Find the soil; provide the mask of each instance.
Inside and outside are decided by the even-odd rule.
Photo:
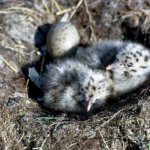
[[[71,17],[71,22],[76,25],[80,35],[82,45],[86,45],[108,39],[114,39],[135,41],[141,43],[150,49],[150,0],[144,0],[77,0],[68,1],[62,0],[53,1],[27,0],[1,0],[0,3],[0,109],[0,149],[15,150],[31,149],[48,150],[76,150],[74,149],[84,150],[147,150],[150,145],[150,81],[148,81],[141,87],[135,91],[111,101],[109,105],[107,105],[97,112],[85,115],[80,114],[71,114],[49,111],[41,108],[36,99],[40,94],[39,90],[34,87],[33,83],[30,82],[27,75],[29,66],[34,66],[41,74],[44,70],[43,63],[45,57],[49,57],[45,53],[46,47],[45,45],[47,33],[52,23],[60,20],[65,13],[62,11],[67,11]]]

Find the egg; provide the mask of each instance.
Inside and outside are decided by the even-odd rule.
[[[51,57],[56,58],[62,57],[68,55],[68,54],[72,54],[75,50],[75,48],[79,43],[80,39],[79,34],[76,28],[72,23],[68,22],[59,22],[55,24],[50,28],[50,29],[47,36],[47,50]]]

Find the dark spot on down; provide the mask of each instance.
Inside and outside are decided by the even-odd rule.
[[[95,85],[94,87],[93,85],[92,88],[95,92],[96,88]]]
[[[131,59],[131,57],[127,56],[126,55],[126,59]]]
[[[82,93],[79,91],[78,90],[77,95],[80,95]]]
[[[133,55],[132,51],[130,54]]]
[[[126,58],[125,63],[127,63],[127,59]]]
[[[124,75],[127,76],[130,74],[128,73],[130,72],[124,71]]]
[[[148,58],[147,54],[144,58],[144,61],[147,62],[149,58]]]
[[[136,58],[136,62],[140,61],[138,60],[140,59]]]
[[[137,55],[138,53],[141,57],[142,55],[142,53],[138,51],[137,50]]]
[[[136,72],[136,70],[134,69],[130,70],[133,72]]]
[[[94,83],[94,81],[93,77],[90,77],[90,78]]]
[[[85,89],[88,89],[90,87],[86,86]]]
[[[115,91],[114,87],[109,87],[106,89],[112,93]]]
[[[130,64],[127,64],[128,67],[133,67],[133,63],[128,63]]]
[[[102,81],[99,81],[100,84]]]
[[[140,68],[146,69],[148,67],[144,66],[140,66]]]

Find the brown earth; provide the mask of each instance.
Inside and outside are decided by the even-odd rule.
[[[119,98],[115,101],[111,102],[111,105],[104,107],[100,111],[93,114],[83,115],[59,113],[43,110],[37,103],[35,98],[38,94],[38,90],[35,89],[26,76],[27,72],[27,66],[35,66],[38,70],[42,72],[43,65],[43,59],[39,54],[39,50],[44,52],[46,35],[51,23],[60,20],[64,13],[63,11],[68,11],[72,21],[78,28],[81,38],[81,44],[86,45],[106,39],[119,39],[135,41],[139,42],[150,48],[150,0],[74,0],[70,1],[60,0],[43,1],[37,0],[1,0],[0,3],[0,108],[0,149],[15,150],[31,149],[46,150],[55,150],[62,149],[73,150],[77,149],[86,150],[140,150],[138,149],[147,150],[150,143],[150,92],[149,81],[146,82],[144,86],[134,92]]]

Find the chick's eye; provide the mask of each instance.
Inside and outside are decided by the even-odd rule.
[[[79,92],[76,94],[80,95],[83,93]]]
[[[91,94],[90,93],[89,98],[92,98],[93,96],[93,94]]]

